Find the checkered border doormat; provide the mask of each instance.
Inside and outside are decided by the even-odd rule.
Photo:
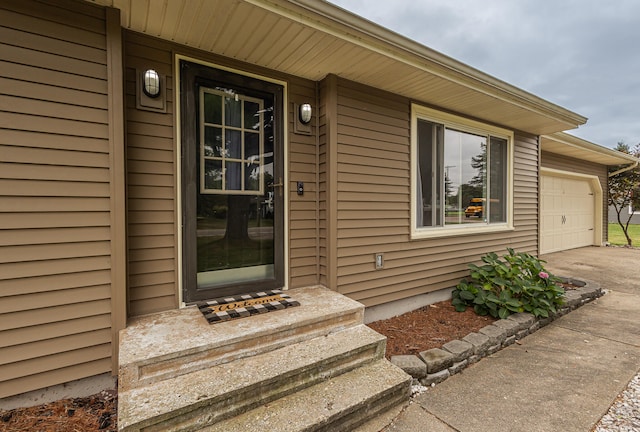
[[[210,324],[217,323],[239,318],[281,310],[291,307],[300,306],[299,302],[292,299],[289,295],[285,294],[280,290],[272,290],[216,299],[198,303],[197,305],[199,309]],[[278,299],[264,303],[242,306],[248,303],[256,303],[256,300],[268,297],[278,297]],[[221,305],[229,305],[228,309],[221,311],[216,311],[215,309],[219,310]]]

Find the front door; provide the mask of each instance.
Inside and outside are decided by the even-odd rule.
[[[260,291],[283,287],[284,272],[283,253],[283,202],[283,87],[276,84],[182,60],[180,66],[181,139],[182,151],[183,285],[183,299],[186,303],[235,294]]]

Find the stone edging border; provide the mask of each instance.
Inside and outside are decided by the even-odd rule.
[[[548,318],[540,319],[529,313],[515,313],[505,319],[501,319],[480,329],[478,333],[471,333],[460,340],[454,340],[447,343],[440,348],[434,348],[421,352],[417,355],[402,355],[392,356],[390,361],[410,375],[423,386],[430,386],[441,382],[472,364],[514,343],[573,310],[604,295],[604,292],[598,284],[569,278],[561,278],[563,282],[573,283],[578,288],[565,291],[565,302],[557,312]]]

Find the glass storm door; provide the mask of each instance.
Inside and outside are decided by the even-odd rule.
[[[282,86],[188,62],[181,62],[181,112],[183,163],[183,299],[188,302],[235,294],[278,288],[283,285],[283,231],[282,110]]]

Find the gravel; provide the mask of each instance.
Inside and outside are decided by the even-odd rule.
[[[625,390],[619,395],[609,410],[602,418],[592,431],[595,432],[640,432],[640,373],[638,373],[630,382]]]

